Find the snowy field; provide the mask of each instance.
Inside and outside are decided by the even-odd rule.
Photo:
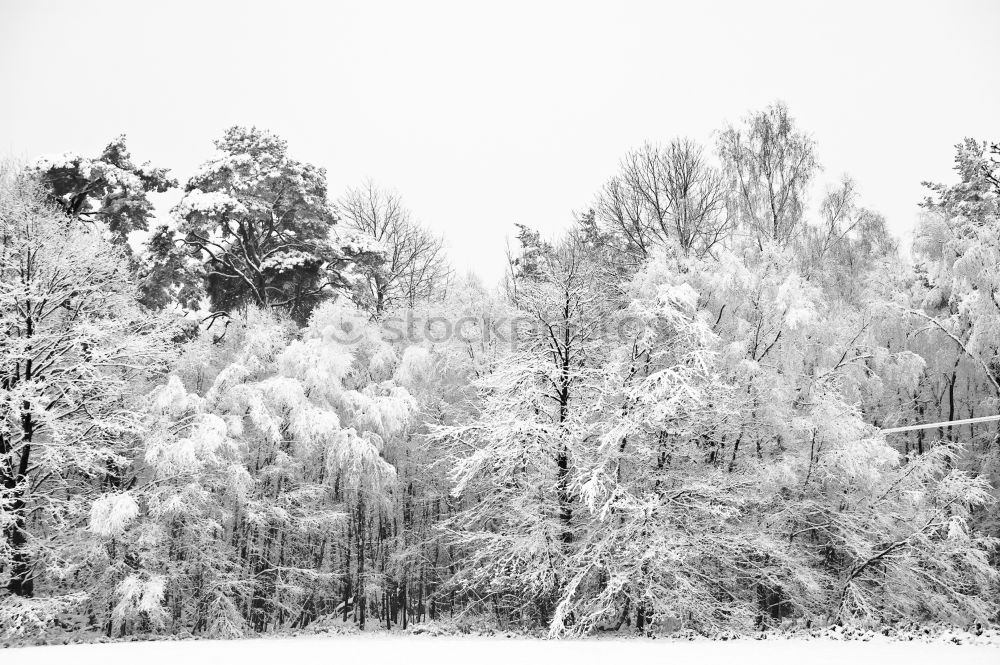
[[[257,640],[144,642],[30,647],[4,654],[34,665],[71,663],[81,665],[127,662],[148,665],[167,663],[174,665],[218,664],[289,663],[296,665],[333,662],[401,662],[409,665],[455,663],[550,663],[571,662],[575,665],[623,663],[655,663],[721,665],[845,664],[970,665],[1000,663],[1000,649],[995,647],[916,642],[805,640],[672,641],[668,640],[609,640],[551,641],[518,639],[448,638],[375,636],[307,637]]]

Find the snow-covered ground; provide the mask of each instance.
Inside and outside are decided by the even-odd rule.
[[[404,663],[408,665],[458,663],[465,665],[545,663],[551,665],[562,663],[608,665],[619,662],[634,665],[654,663],[677,665],[794,665],[861,665],[865,664],[946,665],[1000,664],[1000,649],[990,646],[958,645],[941,642],[849,641],[792,639],[786,640],[687,641],[665,640],[603,640],[557,641],[471,637],[381,636],[334,636],[226,641],[189,641],[143,642],[32,647],[0,652],[0,658],[38,665],[72,663],[76,665],[127,663],[143,665],[252,664],[310,665],[316,663]]]

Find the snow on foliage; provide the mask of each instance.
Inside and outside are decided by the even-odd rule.
[[[339,218],[328,200],[325,170],[290,158],[286,142],[270,132],[255,128],[231,127],[216,143],[217,152],[186,183],[184,197],[173,209],[178,237],[159,243],[157,260],[168,274],[191,282],[191,287],[207,294],[214,309],[226,310],[251,304],[259,307],[280,306],[304,323],[314,306],[335,289],[350,285],[353,263],[375,260],[377,254],[353,239],[343,239],[333,230]]]
[[[173,376],[152,393],[150,415],[153,431],[148,438],[145,460],[154,474],[149,498],[151,518],[162,520],[163,533],[170,533],[179,518],[184,520],[182,530],[152,545],[158,553],[148,559],[162,562],[147,571],[153,580],[162,575],[164,589],[191,583],[183,569],[174,568],[162,547],[187,533],[213,544],[189,555],[219,580],[210,602],[227,618],[216,628],[229,636],[247,630],[232,609],[245,602],[274,573],[254,571],[261,564],[251,550],[229,550],[229,546],[214,540],[213,533],[242,533],[249,547],[268,547],[267,529],[280,524],[307,540],[342,526],[348,511],[381,513],[389,504],[389,493],[396,480],[396,469],[384,457],[387,439],[400,436],[411,421],[417,406],[407,391],[389,380],[396,356],[363,315],[339,303],[320,306],[298,340],[282,322],[265,313],[251,311],[243,318],[231,322],[213,376],[199,391],[185,385],[183,377]],[[315,578],[307,561],[298,559],[296,547],[286,543],[288,559],[282,567],[289,602],[305,593],[302,585]],[[132,580],[123,589],[130,611],[152,616],[145,599],[156,594]],[[330,328],[343,332],[344,321],[354,326],[361,343],[347,343]],[[248,578],[225,565],[226,557],[241,557]],[[195,605],[187,610],[209,622],[206,606]],[[183,539],[170,548],[184,550]]]
[[[109,143],[98,158],[88,158],[72,152],[39,157],[30,166],[30,171],[35,174],[46,188],[51,198],[64,212],[94,225],[110,240],[128,251],[133,234],[145,232],[153,215],[153,206],[148,197],[148,193],[161,193],[177,186],[177,182],[169,177],[167,169],[155,168],[148,164],[136,165],[126,147],[124,135]]]
[[[98,498],[94,503],[90,512],[89,526],[91,531],[99,536],[111,538],[120,536],[124,533],[125,529],[139,514],[139,507],[134,497],[128,491],[117,494],[106,494]]]
[[[235,198],[223,192],[204,192],[199,189],[194,189],[186,194],[175,209],[175,213],[182,218],[194,213],[209,216],[239,215],[248,213],[246,207]]]
[[[413,345],[406,348],[396,370],[395,377],[398,382],[405,386],[432,379],[433,365],[433,359],[429,350],[425,347]]]
[[[117,587],[115,592],[119,599],[112,612],[113,619],[117,622],[140,618],[148,621],[156,627],[163,627],[166,616],[166,612],[163,606],[165,587],[165,580],[160,576],[144,577],[136,574],[132,574],[125,578]]]

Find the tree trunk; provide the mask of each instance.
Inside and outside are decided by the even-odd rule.
[[[32,439],[35,427],[30,411],[30,404],[25,403],[22,408],[21,422],[22,438],[22,448],[16,474],[5,474],[5,487],[13,498],[10,511],[13,520],[7,529],[7,542],[12,553],[11,560],[11,573],[7,588],[12,595],[27,597],[33,596],[33,583],[30,558],[26,550],[28,539],[27,534],[25,493]],[[25,379],[31,381],[31,360],[26,365]]]

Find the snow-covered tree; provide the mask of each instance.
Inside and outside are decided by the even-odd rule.
[[[920,311],[911,312],[935,326],[975,362],[1000,400],[1000,258],[1000,184],[1000,152],[995,147],[992,154],[985,143],[968,140],[957,146],[956,167],[962,181],[953,186],[931,185],[937,197],[924,202],[927,213],[922,219],[915,244],[929,288]]]
[[[590,416],[599,399],[599,372],[606,314],[613,305],[599,280],[600,268],[577,233],[554,247],[531,241],[512,266],[514,270],[508,294],[517,317],[512,348],[498,362],[498,367],[477,381],[484,402],[470,422],[437,429],[434,436],[461,451],[453,472],[456,496],[468,497],[471,503],[449,523],[467,559],[455,583],[472,598],[488,603],[505,619],[548,621],[568,575],[566,564],[588,519],[580,514],[573,479],[578,457],[587,443]],[[537,238],[525,232],[521,235],[529,240]],[[517,588],[526,588],[530,593],[517,593]]]
[[[0,174],[0,324],[4,333],[0,351],[0,477],[0,575],[9,594],[25,597],[38,593],[56,595],[68,588],[59,580],[81,563],[71,555],[76,545],[63,533],[91,511],[90,501],[103,488],[113,491],[124,490],[129,481],[125,474],[141,430],[141,408],[134,400],[136,385],[162,371],[170,354],[171,325],[142,311],[123,249],[107,240],[97,228],[67,215],[48,200],[45,190],[29,175],[10,171]],[[124,519],[118,507],[111,507],[112,521]],[[106,523],[104,508],[97,507],[97,523]]]
[[[129,251],[129,235],[135,231],[146,231],[153,216],[153,205],[147,194],[162,193],[178,185],[177,181],[169,176],[167,169],[152,167],[148,162],[140,165],[134,163],[125,143],[126,137],[122,134],[106,146],[99,157],[89,158],[70,152],[38,158],[32,166],[53,200],[66,214],[100,224],[101,229],[107,231],[113,241]]]
[[[969,507],[990,503],[986,484],[949,467],[955,449],[944,446],[932,456],[906,461],[864,421],[850,400],[871,388],[867,374],[905,373],[913,354],[906,351],[866,359],[850,323],[828,332],[820,292],[797,281],[791,257],[779,252],[763,263],[678,261],[667,254],[652,262],[632,285],[631,322],[639,324],[633,338],[605,366],[608,380],[601,392],[604,408],[589,423],[596,443],[577,455],[576,489],[596,521],[564,566],[573,575],[565,585],[550,629],[556,634],[620,626],[634,614],[637,628],[689,625],[702,628],[746,627],[792,614],[886,621],[919,614],[957,622],[986,618],[994,609],[988,593],[996,577],[986,558],[993,541],[968,530]],[[809,339],[825,337],[822,347],[810,349]]]
[[[179,368],[186,380],[176,376],[152,393],[152,429],[144,459],[148,479],[147,510],[158,534],[151,554],[149,575],[164,577],[164,597],[175,623],[193,630],[225,635],[308,621],[322,611],[350,605],[362,625],[371,596],[377,597],[379,576],[365,567],[374,559],[370,541],[373,526],[389,514],[396,481],[395,469],[384,457],[387,442],[406,427],[416,408],[412,396],[391,379],[398,358],[361,311],[328,302],[317,309],[299,340],[291,327],[267,312],[254,309],[232,322],[221,345],[200,339]]]
[[[455,587],[448,584],[462,555],[442,536],[441,525],[463,509],[463,500],[453,495],[449,463],[469,452],[456,442],[431,435],[435,427],[465,424],[479,411],[475,382],[496,372],[511,349],[511,307],[501,294],[486,288],[475,278],[454,280],[445,296],[382,321],[401,359],[394,378],[416,398],[420,414],[406,435],[392,440],[387,456],[397,470],[399,492],[396,498],[397,581],[402,592],[401,605],[409,603],[412,620],[435,619],[464,602],[464,596],[454,594]],[[402,613],[405,628],[406,611]]]
[[[347,270],[353,262],[374,258],[367,240],[338,232],[336,211],[328,200],[325,170],[289,157],[286,142],[272,133],[254,128],[232,127],[215,144],[218,151],[185,184],[185,195],[173,210],[177,226],[158,228],[152,246],[166,255],[159,257],[164,266],[171,265],[167,238],[182,244],[193,265],[175,265],[171,271],[162,266],[159,272],[167,281],[185,275],[197,277],[214,311],[229,311],[252,305],[283,308],[299,321],[305,321],[316,304],[336,290],[350,286]]]

